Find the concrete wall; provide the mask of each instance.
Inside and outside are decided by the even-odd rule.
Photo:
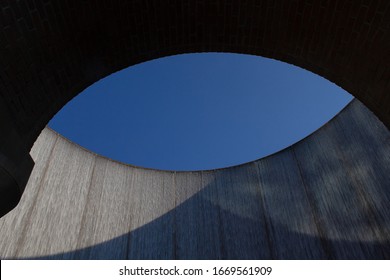
[[[312,135],[291,147],[269,157],[231,168],[197,172],[174,172],[150,170],[125,165],[88,152],[48,129],[44,130],[31,151],[35,166],[20,205],[0,220],[0,258],[106,259],[344,259],[390,259],[390,131],[356,99],[333,120]]]
[[[283,0],[166,0],[109,0],[105,1],[89,0],[80,1],[50,0],[5,0],[0,3],[0,158],[9,155],[13,157],[0,161],[0,217],[16,205],[32,167],[28,152],[46,124],[66,103],[96,81],[126,67],[156,58],[183,53],[204,52],[229,52],[250,54],[277,59],[309,70],[337,84],[359,99],[389,128],[390,118],[390,0],[357,1],[349,0],[330,0],[324,1],[302,0],[287,1]],[[9,147],[6,143],[15,143]]]

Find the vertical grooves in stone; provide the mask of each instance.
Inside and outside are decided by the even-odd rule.
[[[26,220],[26,222],[23,227],[22,232],[19,243],[21,245],[23,245],[25,241],[25,238],[27,234],[27,230],[32,214],[33,213],[37,202],[37,198],[38,198],[42,188],[44,184],[43,183],[46,178],[49,167],[52,160],[52,158],[53,152],[57,144],[59,137],[60,136],[56,135],[56,139],[50,152],[47,163],[45,166],[38,188],[35,195],[33,205],[32,203],[31,209],[28,213],[28,217]],[[19,256],[20,246],[18,246],[16,252],[15,251],[15,256]]]
[[[321,245],[328,259],[330,259],[334,258],[334,254],[332,254],[332,250],[330,245],[326,240],[326,236],[325,231],[322,226],[318,217],[318,214],[315,205],[315,201],[309,191],[303,175],[301,167],[299,162],[297,159],[296,154],[294,148],[292,148],[292,153],[296,162],[300,175],[301,180],[305,191],[305,193],[311,209],[311,213],[317,230],[320,236],[320,239]]]

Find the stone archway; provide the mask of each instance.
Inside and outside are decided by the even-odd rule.
[[[33,164],[28,152],[40,132],[55,113],[72,98],[94,82],[114,72],[134,64],[164,56],[182,53],[215,51],[253,54],[273,58],[297,65],[318,74],[339,85],[363,102],[386,126],[390,127],[390,98],[388,92],[390,88],[390,4],[386,1],[325,1],[301,0],[293,1],[271,0],[266,1],[246,0],[224,0],[119,1],[68,1],[42,0],[38,1],[5,1],[1,4],[0,61],[0,81],[1,131],[0,154],[2,205],[7,205],[5,212],[16,204],[26,183]]]

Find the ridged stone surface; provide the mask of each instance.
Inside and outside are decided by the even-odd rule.
[[[31,151],[35,166],[21,202],[13,211],[0,219],[0,258],[87,259],[390,259],[390,131],[356,99],[334,119],[312,135],[298,143],[274,155],[242,165],[225,169],[194,172],[172,172],[143,169],[119,163],[91,153],[68,141],[49,129],[44,130]]]

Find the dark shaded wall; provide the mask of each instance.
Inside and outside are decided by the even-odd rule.
[[[120,69],[155,58],[182,53],[211,51],[245,53],[269,57],[297,65],[320,75],[339,85],[363,102],[386,126],[390,126],[390,2],[386,0],[327,0],[323,1],[305,0],[172,0],[168,1],[154,0],[68,0],[22,0],[18,1],[4,0],[0,3],[0,106],[1,112],[0,135],[0,197],[0,215],[6,213],[17,203],[32,168],[32,162],[27,153],[42,130],[54,114],[72,98],[96,81]],[[10,147],[2,142],[13,143]]]
[[[20,205],[0,220],[0,258],[109,259],[390,259],[390,132],[374,115],[355,99],[338,116],[306,139],[274,155],[242,165],[225,169],[195,172],[174,172],[150,170],[125,165],[93,154],[71,143],[49,129],[45,129],[35,144],[31,153],[35,161],[35,166]]]
[[[390,4],[388,0],[376,1],[328,0],[324,1],[302,0],[289,1],[279,0],[173,0],[169,1],[151,0],[102,0],[73,1],[53,0],[22,1],[1,1],[0,31],[1,93],[2,100],[8,107],[18,132],[26,137],[27,146],[31,146],[50,118],[70,99],[97,80],[123,68],[144,61],[172,54],[212,51],[246,53],[274,58],[303,67],[336,83],[361,100],[386,124],[390,125],[389,89],[390,71]]]

